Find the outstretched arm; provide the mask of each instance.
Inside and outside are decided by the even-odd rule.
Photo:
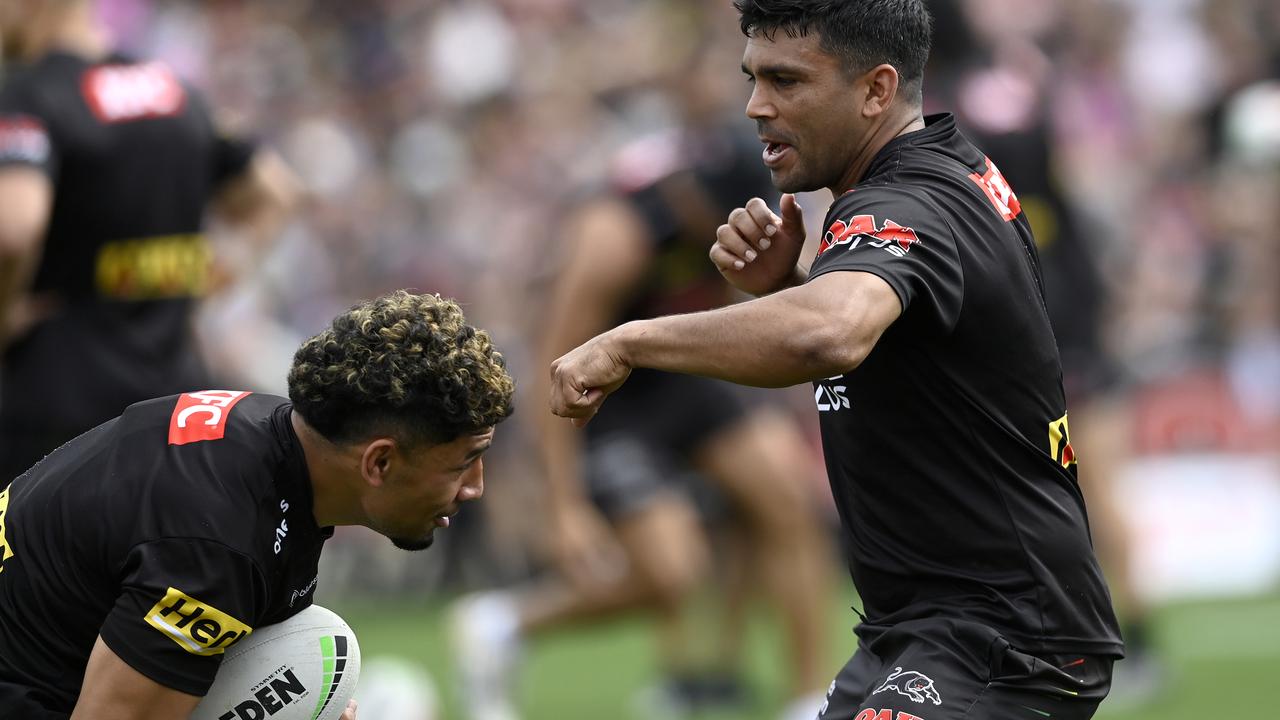
[[[711,311],[631,322],[596,337],[552,363],[552,412],[584,425],[598,410],[605,397],[623,383],[633,367],[639,367],[706,376],[759,387],[781,387],[844,373],[858,366],[903,308],[897,294],[882,278],[866,272],[831,272],[803,285],[751,301]]]

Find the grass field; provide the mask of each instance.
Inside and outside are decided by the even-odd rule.
[[[1271,690],[1280,689],[1280,597],[1273,597],[1174,605],[1159,610],[1154,637],[1170,665],[1168,691],[1158,702],[1136,711],[1119,712],[1102,707],[1101,720],[1203,720],[1207,718],[1280,718],[1280,699],[1273,699]],[[634,709],[633,697],[655,678],[654,652],[646,622],[635,620],[549,638],[530,647],[520,693],[526,720],[648,718]],[[442,603],[345,601],[321,596],[319,602],[341,613],[355,629],[365,657],[389,653],[421,662],[437,681],[444,706],[439,720],[461,720],[454,697]],[[744,661],[757,707],[742,720],[772,720],[782,699],[783,661],[775,653],[774,626],[759,618],[749,627]],[[829,666],[834,674],[853,647],[848,629],[854,617],[845,604],[830,611],[834,645]]]

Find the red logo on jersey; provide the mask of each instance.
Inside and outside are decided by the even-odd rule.
[[[895,720],[894,711],[889,709],[882,709],[878,710],[868,708],[861,711],[854,720]],[[897,711],[896,720],[924,720],[921,717],[902,711]]]
[[[227,417],[235,404],[251,393],[244,391],[208,390],[184,394],[179,397],[172,414],[169,429],[168,442],[172,445],[181,445],[194,442],[224,438]]]
[[[981,176],[975,172],[969,176],[984,192],[1005,221],[1011,221],[1021,213],[1021,206],[1011,187],[1000,172],[997,165],[988,158],[984,158],[987,164],[987,172]]]
[[[110,123],[176,115],[183,109],[185,102],[185,91],[174,73],[164,63],[150,62],[145,64],[107,65],[94,68],[84,74],[81,88],[89,106],[100,121]]]
[[[858,247],[865,239],[870,246],[884,249],[898,257],[904,256],[912,246],[921,242],[915,231],[888,219],[878,228],[873,215],[856,215],[846,220],[836,220],[824,235],[817,252],[818,256],[835,246],[850,244],[850,249]]]

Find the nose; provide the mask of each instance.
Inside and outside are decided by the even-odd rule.
[[[479,499],[483,494],[484,490],[483,473],[483,463],[482,459],[477,459],[473,466],[465,472],[462,481],[458,494],[459,501],[467,501]]]
[[[775,118],[777,115],[775,107],[769,98],[766,90],[761,88],[763,83],[757,82],[752,87],[752,91],[746,106],[746,115],[753,120],[768,119]]]

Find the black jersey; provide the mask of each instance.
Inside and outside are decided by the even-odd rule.
[[[882,277],[897,293],[904,309],[857,370],[815,384],[827,469],[842,520],[850,536],[852,574],[865,606],[864,632],[918,618],[950,616],[979,621],[996,629],[1023,651],[1120,655],[1122,647],[1107,589],[1093,551],[1070,442],[1059,358],[1046,312],[1034,239],[1018,201],[996,166],[960,134],[951,115],[927,117],[927,128],[895,138],[875,157],[864,179],[833,204],[810,278],[837,271],[863,271]]]
[[[699,311],[722,306],[731,300],[730,289],[707,257],[718,227],[731,211],[757,195],[767,200],[777,192],[771,187],[769,173],[759,162],[758,141],[730,125],[701,130],[689,129],[649,135],[625,147],[616,158],[612,174],[613,190],[621,195],[645,223],[653,254],[648,271],[627,303],[620,321]]]
[[[15,451],[15,446],[63,441],[116,415],[133,402],[208,385],[189,327],[193,299],[201,295],[207,282],[210,251],[199,230],[206,202],[221,181],[245,170],[253,151],[250,144],[218,136],[201,99],[161,62],[138,62],[117,55],[95,63],[70,54],[54,53],[10,75],[0,93],[0,165],[23,164],[47,173],[54,186],[53,207],[33,290],[53,300],[55,313],[4,351],[0,380],[0,453]]]
[[[90,651],[98,634],[121,659],[156,682],[189,694],[205,695],[224,651],[258,627],[282,621],[311,604],[321,546],[332,530],[317,527],[304,455],[291,423],[291,404],[281,397],[228,391],[205,391],[145,401],[63,446],[14,481],[0,500],[0,718],[66,717],[75,704]]]

